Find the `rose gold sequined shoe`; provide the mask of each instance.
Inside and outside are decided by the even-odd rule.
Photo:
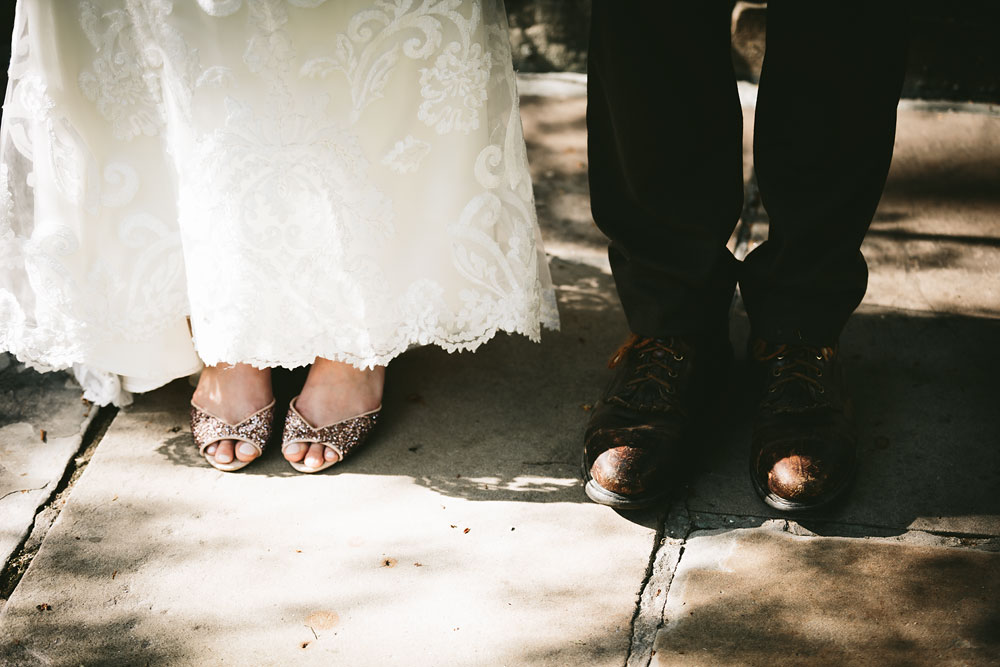
[[[344,459],[352,450],[363,444],[375,426],[381,406],[369,412],[321,427],[313,427],[295,408],[296,397],[291,400],[283,431],[282,453],[292,444],[307,444],[320,443],[332,449],[338,454],[339,458],[332,461],[324,459],[323,463],[314,469],[301,462],[287,461],[295,470],[304,473],[312,473],[321,471]]]
[[[239,470],[260,458],[271,434],[273,425],[275,401],[273,399],[270,404],[249,416],[237,424],[231,424],[191,402],[191,420],[193,437],[201,455],[216,469],[229,472]],[[233,440],[249,443],[257,450],[258,456],[250,461],[244,462],[235,458],[231,463],[226,464],[215,461],[214,457],[204,452],[209,445],[222,440]]]

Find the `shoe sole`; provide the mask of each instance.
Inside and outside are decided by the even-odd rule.
[[[612,492],[602,487],[591,478],[585,485],[585,493],[591,501],[620,510],[644,509],[660,503],[667,493],[646,494],[635,496],[626,496]]]

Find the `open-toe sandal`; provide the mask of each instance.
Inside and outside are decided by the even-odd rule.
[[[295,408],[296,396],[290,403],[283,431],[282,452],[294,444],[313,444],[318,443],[330,448],[337,453],[339,458],[335,460],[327,460],[324,455],[324,462],[316,468],[307,466],[302,462],[288,462],[295,470],[304,473],[312,473],[321,471],[344,459],[350,452],[365,442],[375,425],[380,411],[381,406],[373,410],[326,426],[316,427],[309,423]]]
[[[192,400],[191,407],[191,421],[193,438],[201,455],[216,469],[228,472],[239,470],[260,458],[270,437],[273,426],[275,402],[273,399],[270,404],[247,417],[237,424],[232,424],[198,406]],[[205,451],[209,445],[223,440],[230,440],[249,443],[257,450],[257,457],[246,463],[235,458],[229,463],[219,463]]]

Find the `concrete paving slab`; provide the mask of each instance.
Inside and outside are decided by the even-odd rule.
[[[80,448],[83,435],[95,411],[81,400],[82,393],[78,385],[65,373],[40,374],[17,363],[8,354],[0,354],[0,570],[27,535],[39,508],[48,501],[73,457]]]
[[[240,474],[217,473],[198,458],[188,431],[186,407],[191,388],[182,381],[143,397],[116,418],[1,616],[3,657],[16,664],[136,663],[337,664],[519,665],[622,664],[628,652],[632,619],[656,534],[655,516],[636,524],[586,500],[579,477],[579,442],[601,369],[594,363],[624,335],[607,324],[611,298],[609,277],[586,265],[554,263],[561,290],[565,330],[535,345],[518,337],[501,337],[474,355],[450,355],[433,348],[413,350],[390,365],[381,430],[367,448],[329,474],[307,476],[294,473],[275,450]]]
[[[995,445],[1000,427],[1000,415],[995,406],[995,383],[1000,363],[991,351],[1000,337],[1000,192],[1000,116],[900,111],[894,163],[876,221],[863,249],[870,264],[870,287],[864,303],[849,323],[842,338],[861,436],[862,463],[856,488],[846,506],[816,515],[813,519],[871,526],[877,533],[914,529],[970,535],[1000,535],[1000,450]],[[689,505],[693,512],[779,517],[755,498],[746,473],[753,406],[744,368],[739,368],[731,406],[732,415],[716,439],[708,472],[696,479]],[[738,311],[732,331],[740,353],[748,327],[745,316]]]
[[[1000,554],[963,549],[903,546],[879,541],[800,537],[767,528],[695,533],[688,540],[672,584],[664,612],[664,626],[657,635],[651,665],[835,665],[880,664],[989,665],[1000,661],[1000,616],[995,602],[1000,592]]]
[[[896,146],[889,180],[863,249],[872,269],[866,304],[938,314],[955,314],[997,319],[1000,313],[1000,205],[1000,115],[938,112],[900,111]]]

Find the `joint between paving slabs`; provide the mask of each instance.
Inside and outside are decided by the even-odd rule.
[[[686,501],[677,504],[659,521],[654,546],[640,590],[639,597],[632,619],[630,643],[625,663],[626,667],[647,667],[651,661],[656,633],[662,628],[666,620],[663,616],[666,600],[678,566],[684,555],[687,541],[694,532],[704,531],[749,529],[768,529],[803,537],[839,537],[843,539],[859,539],[907,545],[973,549],[993,552],[1000,551],[1000,537],[995,536],[893,528],[819,520],[774,518],[770,516],[742,515],[691,511]]]
[[[651,661],[653,644],[657,632],[663,624],[663,611],[674,574],[683,555],[686,541],[692,529],[686,502],[674,505],[665,517],[658,517],[658,529],[654,539],[654,545],[645,577],[640,588],[639,597],[631,622],[630,642],[625,662],[625,667],[646,667]]]
[[[804,517],[784,519],[761,515],[733,515],[705,511],[691,512],[692,532],[724,529],[761,528],[775,530],[802,537],[833,537],[847,539],[861,539],[887,543],[954,548],[964,548],[995,552],[1000,550],[1000,537],[989,534],[926,530],[842,522]]]
[[[118,413],[118,408],[111,406],[104,406],[99,408],[85,429],[79,448],[69,462],[66,469],[47,500],[37,510],[33,518],[32,524],[25,537],[12,554],[0,573],[0,610],[10,597],[37,553],[46,534],[58,516],[74,485],[89,463],[94,451]]]

